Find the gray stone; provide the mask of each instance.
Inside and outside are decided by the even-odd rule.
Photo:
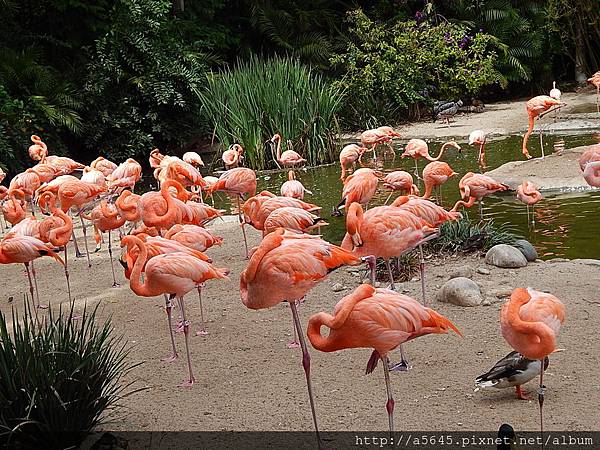
[[[483,301],[483,297],[480,289],[478,285],[470,279],[465,277],[458,277],[450,280],[444,284],[437,294],[437,301],[449,303],[459,306],[471,307],[480,305]]]
[[[477,273],[484,275],[490,275],[491,273],[492,272],[488,269],[486,268],[480,267],[477,269]]]
[[[482,301],[481,305],[484,306],[489,306],[493,303],[489,301],[491,300],[486,299]]]
[[[527,261],[532,262],[539,258],[536,250],[531,243],[523,239],[519,239],[512,245],[520,250],[527,260]]]
[[[576,259],[572,261],[575,262],[586,265],[595,266],[600,266],[600,260],[594,259]]]
[[[450,279],[462,277],[467,278],[471,278],[473,274],[473,271],[471,267],[467,266],[462,266],[457,268],[450,272],[448,279]]]
[[[335,292],[339,292],[344,290],[345,288],[342,284],[338,283],[336,283],[332,286],[332,290]]]
[[[485,258],[485,262],[492,265],[503,268],[516,268],[525,267],[527,264],[527,260],[520,250],[512,246],[504,244],[498,244],[490,249],[486,254]]]
[[[497,291],[495,294],[495,296],[499,299],[507,298],[511,296],[512,295],[512,291],[508,290],[505,290],[501,291]]]

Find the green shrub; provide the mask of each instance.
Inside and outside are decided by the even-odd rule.
[[[201,93],[203,107],[206,115],[212,122],[217,137],[224,148],[234,143],[240,143],[245,149],[245,165],[255,169],[263,169],[274,165],[270,151],[265,151],[264,142],[276,133],[282,135],[282,151],[293,149],[302,155],[312,165],[333,161],[335,154],[335,114],[339,109],[343,95],[341,87],[333,88],[326,83],[322,77],[309,68],[292,59],[279,59],[263,60],[253,57],[246,63],[240,63],[232,70],[226,70],[220,73],[209,75],[207,88]]]
[[[78,445],[89,431],[102,421],[107,419],[128,386],[120,384],[122,376],[132,367],[126,361],[127,351],[121,337],[115,337],[110,320],[100,326],[96,326],[96,308],[90,313],[86,311],[78,321],[72,317],[73,310],[65,314],[61,309],[57,316],[50,311],[49,316],[40,325],[27,307],[24,316],[20,317],[13,311],[11,325],[0,312],[0,444],[12,448],[28,448],[61,449]]]
[[[367,125],[396,120],[414,105],[431,105],[433,98],[444,100],[456,100],[461,96],[475,93],[484,86],[500,82],[501,77],[494,67],[495,52],[494,37],[481,33],[470,36],[465,26],[443,22],[437,25],[425,22],[419,24],[414,21],[396,21],[380,24],[373,22],[360,9],[349,13],[349,40],[346,52],[335,56],[331,61],[343,76],[334,85],[348,91],[345,116],[350,125]]]
[[[466,215],[461,220],[450,222],[446,222],[439,227],[440,237],[430,244],[435,251],[453,253],[460,251],[472,251],[481,250],[486,251],[495,245],[500,244],[512,244],[521,237],[514,233],[507,224],[497,226],[490,220],[483,222],[474,222]]]

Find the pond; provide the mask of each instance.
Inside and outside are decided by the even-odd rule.
[[[516,199],[514,192],[488,197],[484,202],[484,212],[486,220],[491,219],[497,224],[507,224],[511,230],[533,243],[542,259],[548,259],[556,257],[600,259],[600,240],[589,237],[597,235],[600,225],[600,191],[545,192],[545,198],[535,206],[535,226],[528,224],[526,207]],[[345,217],[331,217],[332,208],[339,203],[342,189],[339,163],[316,167],[296,169],[296,176],[313,194],[307,194],[304,200],[322,207],[322,216],[330,225],[322,228],[321,233],[326,240],[339,244],[345,232]],[[460,197],[458,187],[459,180],[468,171],[479,172],[477,161],[478,148],[470,146],[463,140],[457,140],[463,149],[462,154],[451,148],[445,154],[442,160],[448,163],[460,175],[443,186],[443,205],[449,209]],[[511,135],[503,138],[488,140],[486,147],[487,170],[492,170],[509,161],[522,158],[521,149],[522,136]],[[363,161],[367,167],[376,167],[384,172],[402,169],[414,174],[414,160],[399,158],[406,140],[397,140],[396,145],[396,157],[381,158],[384,148],[379,146],[377,163],[373,163],[370,152],[365,153]],[[554,152],[554,142],[564,139],[565,149],[597,142],[592,134],[579,134],[561,135],[544,133],[544,148],[547,155]],[[258,173],[258,191],[267,190],[279,194],[280,187],[287,178],[287,171],[266,171]],[[380,185],[371,206],[384,204],[390,192]],[[540,155],[539,138],[533,133],[529,143],[530,152],[535,157]],[[229,202],[223,194],[215,194],[215,206],[229,209]],[[430,154],[436,157],[443,141],[429,141]],[[144,176],[144,184],[151,188],[156,188],[154,179],[150,176]],[[471,217],[478,218],[478,207],[476,205],[467,212]],[[419,174],[425,165],[424,160],[419,160]],[[419,187],[424,193],[424,185],[419,181]],[[219,165],[220,159],[216,158],[215,166]]]
[[[496,224],[507,223],[513,231],[534,243],[542,259],[557,257],[574,258],[600,258],[600,240],[589,238],[597,235],[600,225],[600,192],[576,191],[574,192],[550,193],[535,207],[535,226],[528,225],[526,207],[517,201],[514,193],[489,197],[484,202],[485,219],[493,219]],[[296,170],[297,177],[314,195],[306,195],[305,200],[322,206],[322,217],[331,224],[321,229],[324,238],[339,244],[345,231],[344,217],[331,217],[331,210],[340,200],[342,187],[339,164]],[[468,171],[478,172],[477,157],[478,150],[464,142],[458,141],[464,151],[460,154],[451,148],[442,159],[461,175],[443,186],[443,206],[450,207],[459,199],[458,180]],[[489,141],[486,150],[487,170],[493,169],[509,161],[521,158],[521,136],[511,136]],[[592,135],[554,135],[544,134],[544,145],[546,154],[552,154],[554,141],[564,139],[566,148],[596,143]],[[266,189],[278,194],[281,184],[286,180],[287,171],[259,173],[259,190]],[[401,168],[413,174],[414,164],[413,159],[401,159],[399,149],[406,141],[399,141],[395,159],[390,157],[382,161],[384,173]],[[372,205],[382,205],[389,194],[381,184]],[[539,154],[539,140],[534,134],[530,142],[530,150],[534,156]],[[430,152],[436,157],[442,142],[433,141],[429,144]],[[468,211],[472,217],[477,217],[478,210],[476,205]],[[365,162],[371,167],[370,155],[365,153]],[[419,172],[424,166],[424,160],[419,160]],[[379,147],[380,155],[385,147]],[[422,183],[418,186],[424,192]]]

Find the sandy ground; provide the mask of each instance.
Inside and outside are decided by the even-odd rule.
[[[133,388],[149,388],[124,399],[118,420],[103,427],[108,430],[307,430],[313,429],[299,350],[286,348],[292,332],[290,309],[283,305],[260,311],[247,310],[239,299],[239,276],[245,265],[240,229],[232,223],[218,222],[210,228],[225,238],[224,246],[207,251],[218,266],[231,268],[230,281],[208,283],[203,296],[209,336],[191,336],[191,350],[197,382],[190,390],[176,386],[187,375],[182,334],[175,336],[182,357],[170,364],[159,359],[170,350],[162,299],[136,298],[118,269],[121,287],[113,288],[106,248],[92,256],[93,267],[89,270],[84,259],[71,259],[71,278],[77,309],[98,304],[101,318],[112,316],[116,333],[123,333],[132,348],[128,361],[142,364],[123,378],[125,382],[134,382]],[[490,430],[507,421],[520,430],[537,429],[537,402],[516,400],[513,390],[474,392],[473,380],[511,350],[499,331],[500,296],[521,285],[554,292],[565,303],[568,315],[558,345],[566,351],[553,355],[545,379],[548,388],[545,407],[547,430],[589,430],[597,428],[600,384],[596,369],[600,363],[600,343],[595,337],[600,315],[600,263],[594,260],[556,261],[533,263],[521,270],[508,270],[489,267],[491,275],[474,274],[474,280],[481,285],[489,305],[466,309],[433,301],[433,307],[451,319],[463,331],[464,339],[454,335],[425,336],[407,344],[406,351],[413,369],[405,373],[393,373],[392,382],[397,405],[396,428],[400,430]],[[320,423],[323,430],[387,430],[385,387],[381,367],[368,377],[363,374],[371,350],[357,349],[328,354],[312,351],[312,373]],[[359,278],[342,267],[310,293],[299,311],[305,328],[309,316],[320,311],[331,312],[336,302],[360,283]],[[28,285],[22,266],[0,266],[0,310],[6,314],[13,308],[21,309],[21,298]],[[61,268],[51,259],[36,262],[43,301],[65,302],[67,297]],[[427,276],[430,298],[454,270],[467,265],[475,269],[486,265],[479,256],[458,257],[430,261]],[[195,331],[199,315],[196,294],[189,294],[186,300]],[[410,295],[419,298],[419,283],[415,281],[401,285]],[[348,287],[344,292],[332,292],[334,282]],[[249,239],[254,246],[259,241],[259,233],[252,231]],[[534,382],[526,386],[531,393]]]
[[[543,158],[535,158],[528,160],[512,161],[485,173],[502,183],[509,185],[514,190],[521,184],[523,179],[527,179],[532,182],[541,190],[557,190],[572,189],[587,190],[592,189],[583,178],[578,161],[581,155],[590,146],[582,146],[564,150],[562,154],[554,153]]]
[[[520,101],[511,101],[486,104],[484,112],[480,113],[458,113],[449,126],[442,122],[418,122],[400,125],[396,127],[403,137],[428,139],[435,138],[465,138],[475,129],[484,129],[489,137],[518,133],[524,133],[528,125],[528,117],[526,112],[525,103],[529,98],[524,98]],[[596,91],[589,85],[577,92],[563,92],[561,100],[567,104],[560,112],[556,121],[550,113],[539,121],[546,131],[591,131],[600,129],[600,117],[595,113]],[[357,139],[361,133],[343,136],[346,139]]]

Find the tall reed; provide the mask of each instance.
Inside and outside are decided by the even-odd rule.
[[[255,169],[274,167],[272,151],[264,142],[277,133],[282,136],[282,151],[293,149],[302,155],[311,166],[333,161],[335,157],[336,137],[338,133],[335,115],[340,108],[344,93],[340,89],[332,88],[318,73],[290,58],[263,60],[253,56],[248,62],[238,63],[235,68],[208,75],[207,88],[200,93],[204,112],[212,123],[223,150],[237,142],[245,148],[245,165]]]

